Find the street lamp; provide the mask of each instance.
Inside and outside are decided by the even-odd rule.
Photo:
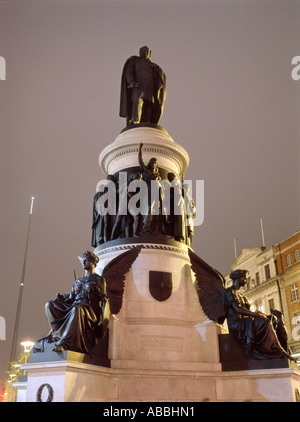
[[[13,364],[12,367],[17,371],[21,368],[21,364]]]
[[[22,341],[24,342],[19,343],[23,346],[25,355],[25,364],[27,363],[28,357],[30,352],[32,348],[35,343],[31,341]]]

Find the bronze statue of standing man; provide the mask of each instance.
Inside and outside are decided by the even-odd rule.
[[[151,54],[150,47],[144,46],[140,48],[139,56],[131,56],[126,62],[123,69],[121,85],[120,112],[120,117],[126,117],[128,126],[144,123],[153,124],[158,124],[162,114],[166,92],[166,76],[161,68],[150,60]]]

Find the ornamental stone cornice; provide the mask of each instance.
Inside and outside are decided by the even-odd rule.
[[[159,168],[165,169],[169,172],[172,171],[179,179],[185,172],[189,163],[189,156],[185,149],[174,141],[167,131],[149,127],[138,127],[123,132],[117,136],[114,142],[108,145],[104,148],[99,157],[99,165],[105,175],[114,174],[125,169],[139,167],[138,156],[139,146],[142,141],[144,145],[143,152],[143,160],[147,166],[150,159],[154,157],[158,160],[158,164]]]
[[[254,295],[259,292],[266,290],[272,285],[278,282],[280,277],[276,276],[262,282],[262,283],[256,285],[250,289],[249,290],[245,290],[245,292],[244,292],[246,296],[254,294],[252,295]]]

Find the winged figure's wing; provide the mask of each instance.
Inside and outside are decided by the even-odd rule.
[[[226,311],[224,307],[225,280],[222,274],[210,266],[198,256],[193,251],[189,250],[189,254],[192,270],[195,274],[197,283],[196,282],[196,287],[200,303],[206,316],[211,320],[219,323],[223,323],[226,316]]]
[[[113,314],[117,314],[120,310],[122,305],[125,285],[125,281],[126,275],[129,271],[133,263],[136,259],[139,254],[142,247],[141,246],[137,246],[119,255],[115,258],[110,261],[103,269],[102,276],[105,280],[106,295],[108,299],[109,305],[109,313]]]

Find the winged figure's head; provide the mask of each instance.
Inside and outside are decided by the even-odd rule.
[[[94,266],[96,266],[99,260],[98,256],[93,253],[90,251],[86,251],[83,255],[82,263],[85,269],[87,269],[87,265],[88,267],[91,263]]]
[[[238,281],[240,286],[242,286],[246,284],[247,282],[247,278],[248,272],[249,271],[245,270],[238,269],[230,273],[229,277],[233,280],[234,283]]]

